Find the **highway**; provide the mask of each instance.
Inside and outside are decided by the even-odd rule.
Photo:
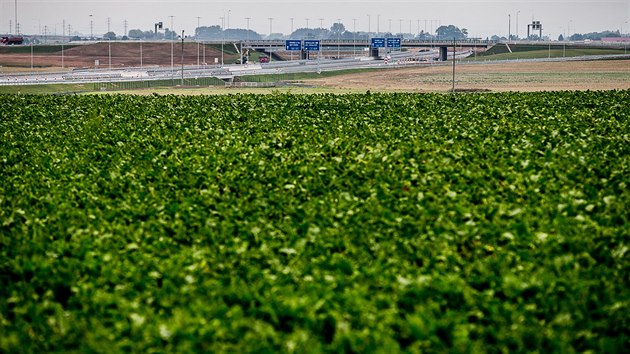
[[[284,61],[273,61],[269,63],[258,63],[223,65],[191,66],[184,66],[183,75],[184,79],[213,77],[227,81],[237,76],[278,74],[307,73],[364,68],[384,68],[396,65],[426,65],[434,60],[437,56],[437,51],[427,51],[425,52],[405,52],[393,53],[386,59],[377,59],[369,57],[360,57],[344,59],[319,59]],[[53,72],[21,73],[0,73],[0,85],[27,85],[50,84],[118,82],[144,81],[178,79],[182,79],[182,67],[176,65],[172,67],[129,67],[122,69],[87,69]],[[463,57],[469,55],[468,51],[458,53],[458,57]]]
[[[253,75],[277,75],[299,73],[317,73],[351,69],[392,68],[406,66],[451,65],[450,62],[441,62],[436,60],[439,54],[436,49],[422,52],[393,52],[385,58],[360,57],[340,59],[319,59],[284,61],[273,61],[269,63],[260,63],[202,66],[185,66],[182,71],[182,66],[166,67],[130,67],[122,69],[85,69],[69,71],[28,73],[0,73],[0,86],[12,85],[20,85],[101,83],[108,82],[125,82],[165,80],[194,79],[213,77],[223,80],[227,83],[231,82],[235,77]],[[471,55],[471,51],[467,49],[456,53],[456,57],[462,64],[473,65],[487,65],[493,63],[518,62],[549,62],[583,60],[621,59],[630,59],[630,55],[613,55],[540,59],[497,61],[461,61]],[[453,58],[451,53],[448,58]]]

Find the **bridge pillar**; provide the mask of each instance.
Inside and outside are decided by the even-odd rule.
[[[447,61],[448,59],[448,48],[446,47],[440,47],[439,50],[439,61]]]
[[[309,52],[304,50],[302,50],[301,53],[301,59],[304,60],[308,60],[309,58]]]
[[[370,48],[370,51],[371,57],[376,58],[380,57],[379,56],[379,48]]]

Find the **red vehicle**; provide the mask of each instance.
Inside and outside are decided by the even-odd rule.
[[[269,63],[269,57],[263,56],[262,55],[259,59],[259,62],[262,63]]]
[[[2,36],[4,37],[0,37],[0,43],[2,43],[8,45],[16,45],[23,44],[24,39],[20,36]]]

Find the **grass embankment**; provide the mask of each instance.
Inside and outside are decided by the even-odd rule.
[[[609,55],[626,54],[627,50],[623,48],[616,49],[612,48],[588,48],[576,46],[572,46],[554,45],[550,46],[538,45],[526,45],[510,44],[511,53],[504,44],[497,44],[486,52],[478,53],[476,57],[467,58],[470,60],[503,60],[526,59],[552,58],[567,57]]]
[[[623,352],[628,348],[630,301],[628,248],[630,243],[630,91],[517,94],[419,95],[407,94],[319,95],[231,95],[218,97],[138,96],[53,96],[3,95],[0,115],[0,352],[502,352]]]

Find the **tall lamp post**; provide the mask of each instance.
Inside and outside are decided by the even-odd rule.
[[[199,34],[200,22],[200,18],[202,17],[197,16],[197,28],[195,32],[195,37],[197,44],[197,65],[199,68],[200,64],[200,44],[198,38]]]
[[[340,59],[340,36],[341,32],[339,29],[337,33],[338,41],[338,52],[337,59]],[[339,18],[337,19],[336,19],[339,24],[341,23],[341,19]],[[340,26],[338,26],[339,28],[340,30]]]
[[[222,22],[221,28],[222,32],[221,49],[221,64],[223,67],[224,63],[224,48],[225,30],[225,17],[223,16],[219,18]]]
[[[522,13],[520,11],[516,11],[516,38],[518,41],[518,14]]]
[[[269,29],[270,27],[269,36],[270,43],[269,54],[269,62],[273,61],[272,60],[272,43],[271,45],[272,28],[273,18],[270,17],[268,18],[269,22]]]
[[[16,35],[17,35],[21,34],[19,32],[18,13],[18,7],[17,0],[15,0],[14,10],[15,12],[15,25]]]
[[[173,22],[174,16],[170,15],[172,16],[169,16],[171,20],[170,33],[171,31],[171,75],[173,75],[174,71],[174,41],[173,34],[174,36],[173,26]]]
[[[510,42],[511,38],[511,14],[508,14],[508,36],[507,41]]]
[[[184,43],[185,35],[184,30],[182,30],[181,41],[181,86],[185,85],[184,84]]]
[[[356,23],[357,19],[355,18],[351,19],[353,20],[353,56],[356,57]]]

